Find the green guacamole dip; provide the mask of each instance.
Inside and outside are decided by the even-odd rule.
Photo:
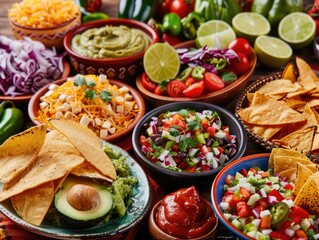
[[[106,25],[106,26],[98,28],[89,29],[80,34],[74,36],[71,41],[71,47],[73,51],[80,55],[85,57],[96,58],[117,58],[129,56],[139,53],[143,51],[149,46],[151,42],[149,38],[145,33],[138,29],[130,28],[126,26],[114,26]]]

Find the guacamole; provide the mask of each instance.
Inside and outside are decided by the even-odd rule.
[[[130,56],[142,52],[149,46],[151,42],[149,38],[145,33],[138,29],[132,28],[127,27],[122,25],[118,26],[113,26],[107,25],[103,27],[89,29],[81,33],[76,35],[72,38],[71,43],[71,47],[73,51],[82,56],[86,57],[102,59],[105,58],[117,58]]]

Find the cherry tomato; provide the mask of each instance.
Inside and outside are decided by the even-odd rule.
[[[94,13],[95,12],[96,12],[101,9],[102,3],[102,1],[100,0],[85,0],[84,2],[80,1],[80,3],[82,2],[81,6],[85,8],[86,11]]]
[[[183,95],[183,91],[187,88],[184,82],[177,80],[173,80],[169,82],[167,86],[167,94],[172,97],[182,97]]]
[[[179,37],[170,35],[166,33],[165,32],[162,36],[162,41],[165,42],[169,43],[172,47],[173,46],[180,43],[181,41]]]
[[[230,185],[232,180],[236,179],[235,178],[233,175],[229,174],[227,174],[225,178],[225,184]]]
[[[220,89],[225,87],[225,83],[223,81],[217,74],[210,72],[205,72],[204,76],[205,90],[208,92],[216,91]]]
[[[143,71],[141,78],[143,87],[149,91],[154,92],[155,88],[157,87],[157,84],[156,84],[150,80],[146,73],[144,72]]]
[[[170,12],[175,12],[181,19],[185,17],[191,12],[194,10],[195,2],[195,0],[173,0],[170,5]]]
[[[244,53],[247,56],[249,56],[251,52],[251,47],[249,41],[244,38],[236,38],[229,43],[228,48],[232,49],[237,53],[242,52],[240,53]]]
[[[163,90],[162,90],[161,86],[158,85],[158,87],[157,85],[154,91],[154,94],[159,95],[165,95],[165,91]]]
[[[155,18],[158,20],[162,20],[163,16],[168,13],[170,12],[170,0],[161,0],[159,1],[155,1],[157,2],[155,14]]]
[[[237,54],[239,57],[238,61],[233,61],[230,65],[231,68],[239,75],[240,75],[247,71],[250,65],[249,59],[248,59],[247,55],[244,54],[240,52],[237,53]]]
[[[197,81],[193,78],[191,77],[190,77],[186,79],[185,82],[186,86],[188,87]]]
[[[201,96],[202,92],[203,93],[205,86],[204,81],[200,81],[198,82],[197,82],[193,84],[188,87],[183,91],[184,95],[191,98],[195,98]]]

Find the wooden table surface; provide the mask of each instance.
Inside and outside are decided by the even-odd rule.
[[[0,35],[5,35],[9,37],[13,37],[12,34],[7,17],[7,11],[15,1],[13,0],[1,0],[0,9]],[[118,5],[117,7],[118,1],[116,0],[103,0],[103,5],[101,11],[106,13],[111,17],[117,17]],[[295,56],[300,55],[309,62],[317,69],[318,62],[315,60],[311,46],[307,47],[309,48],[295,52]],[[258,145],[249,138],[247,141],[247,148],[244,155],[249,155],[258,153],[262,153],[269,152]],[[262,76],[272,74],[274,71],[257,65],[256,69],[250,81],[251,83]],[[231,102],[226,104],[225,107],[232,111],[233,111],[236,102],[236,98]],[[219,234],[221,235],[216,238],[221,239],[233,239],[233,236],[221,236],[224,234]],[[205,197],[209,198],[209,188],[205,194]],[[25,110],[25,114],[27,117],[27,113]],[[144,239],[142,238],[135,238],[138,239]]]

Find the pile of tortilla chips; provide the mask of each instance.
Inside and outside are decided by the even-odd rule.
[[[8,139],[0,147],[0,180],[3,184],[3,188],[0,194],[0,202],[10,199],[14,208],[19,216],[26,221],[37,226],[41,224],[53,200],[55,193],[69,174],[97,179],[110,182],[116,179],[116,172],[112,162],[104,152],[102,148],[102,144],[99,138],[90,130],[86,127],[76,122],[64,120],[51,120],[49,128],[54,129],[46,134],[47,126],[41,125],[33,127]]]
[[[311,161],[311,160],[304,155],[299,152],[292,150],[280,148],[273,148],[270,155],[268,164],[268,168],[272,168],[275,175],[278,175],[282,177],[286,177],[292,180],[295,184],[293,190],[294,200],[294,204],[302,207],[308,210],[310,214],[314,214],[319,217],[319,166]]]
[[[288,64],[282,74],[282,79],[278,79],[268,82],[255,92],[246,94],[249,104],[247,108],[240,109],[237,113],[244,123],[250,130],[253,133],[265,140],[273,143],[278,146],[289,149],[293,149],[306,154],[319,153],[319,116],[318,112],[319,106],[319,79],[309,65],[297,56],[296,63],[299,73],[298,77],[295,73],[295,66],[292,62]]]

